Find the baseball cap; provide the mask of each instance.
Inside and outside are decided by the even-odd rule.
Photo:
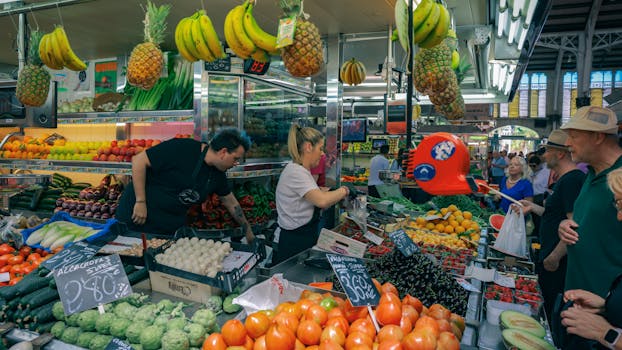
[[[567,149],[567,146],[565,146],[566,141],[568,136],[566,132],[562,130],[557,129],[552,131],[547,138],[547,142],[541,147],[551,147],[563,149]]]
[[[617,134],[618,131],[617,118],[616,114],[610,109],[596,106],[585,106],[578,109],[573,117],[565,124],[561,126],[561,129],[573,129],[587,131],[599,132],[609,134]]]

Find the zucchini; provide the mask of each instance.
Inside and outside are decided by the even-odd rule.
[[[37,272],[38,276],[43,277],[44,277],[50,274],[51,271],[48,269],[42,266],[40,266],[37,270]]]
[[[53,304],[52,301],[59,299],[59,295],[57,290],[49,288],[44,288],[42,293],[40,293],[30,298],[30,302],[26,306],[30,309],[34,309],[39,307],[47,303]]]
[[[52,277],[41,277],[37,274],[31,273],[25,277],[18,283],[15,285],[18,287],[17,290],[18,295],[24,295],[48,286],[49,282]],[[32,278],[26,279],[32,275],[34,276]]]
[[[38,307],[31,312],[32,317],[32,321],[38,323],[44,323],[49,322],[55,319],[53,315],[52,310],[54,303],[49,302],[51,303],[48,303]]]
[[[56,279],[52,278],[49,283],[49,288],[53,289],[57,289]]]
[[[37,297],[45,293],[49,290],[52,290],[48,287],[44,288],[41,288],[21,297],[18,305],[18,309],[21,309],[30,308],[31,302],[32,299]]]
[[[15,298],[17,295],[17,285],[19,284],[16,284],[12,286],[5,286],[1,288],[0,289],[0,298],[4,299],[8,301]]]
[[[37,324],[39,325],[34,330],[40,334],[48,333],[52,330],[51,329],[56,322],[57,321],[54,321],[45,323],[41,324]]]
[[[16,310],[20,300],[21,299],[16,297],[8,301],[6,306],[7,308],[7,310],[11,310],[15,311]],[[4,288],[6,288],[5,286]]]
[[[146,279],[149,276],[147,267],[142,267],[144,268],[135,271],[131,273],[127,276],[130,284],[131,285],[135,284],[141,281]]]
[[[50,206],[50,205],[55,207],[57,198],[53,197],[45,197],[39,201],[39,206]]]

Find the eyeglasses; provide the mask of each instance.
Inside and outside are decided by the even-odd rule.
[[[612,202],[613,206],[615,207],[617,211],[622,212],[622,199],[613,199]]]

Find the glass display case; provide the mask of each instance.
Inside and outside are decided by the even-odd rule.
[[[208,95],[208,120],[209,130],[212,134],[221,128],[230,127],[238,127],[238,105],[240,100],[239,87],[241,77],[237,76],[217,75],[210,75],[207,91]]]

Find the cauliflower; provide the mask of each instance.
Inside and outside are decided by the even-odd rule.
[[[112,339],[113,337],[109,335],[102,335],[98,334],[90,341],[89,346],[89,350],[105,350],[105,349]]]
[[[117,318],[112,321],[112,322],[110,326],[110,335],[117,338],[122,339],[125,337],[126,330],[132,323],[133,322],[128,319],[122,318]]]
[[[140,335],[144,328],[145,329],[149,325],[145,323],[139,322],[133,322],[132,324],[127,327],[125,334],[126,339],[131,343],[139,343],[140,341]]]
[[[187,333],[190,345],[194,347],[200,347],[204,341],[206,334],[206,330],[202,325],[195,323],[189,323],[184,327],[184,331]]]
[[[54,317],[59,321],[65,321],[66,317],[65,316],[64,309],[62,303],[63,302],[58,301],[53,305],[52,312]]]
[[[98,335],[98,333],[94,332],[82,332],[78,337],[75,345],[80,346],[78,347],[88,348],[91,341],[94,337]]]
[[[60,340],[66,343],[71,344],[76,344],[78,338],[82,330],[78,327],[67,327],[63,332],[61,337]]]
[[[77,322],[79,327],[84,331],[94,331],[96,326],[96,322],[99,317],[98,311],[94,310],[85,310],[87,311],[80,312],[78,318]]]
[[[119,317],[124,318],[129,320],[133,319],[134,316],[138,309],[127,302],[122,302],[118,304],[117,304],[114,309],[114,313]]]
[[[185,332],[181,330],[177,329],[173,329],[166,332],[162,338],[162,350],[189,350],[189,341],[187,336]]]
[[[141,332],[140,337],[140,343],[143,347],[144,350],[156,350],[160,348],[163,334],[162,327],[152,325],[147,327]]]
[[[95,323],[95,330],[100,334],[106,335],[110,334],[110,329],[112,322],[118,317],[113,313],[104,313],[98,317]]]
[[[50,332],[55,338],[60,339],[66,327],[65,323],[61,321],[59,321],[55,323],[51,329]]]
[[[197,323],[203,326],[207,330],[212,330],[212,329],[216,323],[216,318],[215,314],[211,311],[207,309],[198,309],[194,314],[191,319],[192,322]]]

